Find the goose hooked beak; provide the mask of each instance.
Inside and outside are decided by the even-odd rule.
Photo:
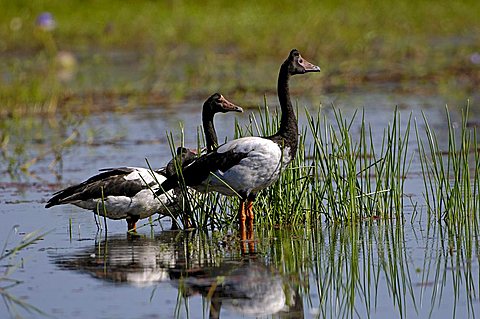
[[[321,71],[320,67],[311,63],[300,56],[298,60],[298,63],[304,68],[305,72],[305,73],[312,72],[319,72]]]
[[[221,95],[219,101],[221,102],[222,106],[222,107],[225,111],[226,112],[232,111],[237,112],[243,112],[243,110],[241,107],[234,104],[223,97],[223,95]]]

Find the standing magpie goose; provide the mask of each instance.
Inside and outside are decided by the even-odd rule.
[[[248,221],[249,232],[253,231],[254,216],[252,207],[258,192],[270,186],[278,179],[280,174],[295,157],[298,144],[298,124],[290,98],[289,87],[289,80],[292,75],[314,72],[319,72],[320,68],[304,59],[297,50],[293,49],[280,68],[278,79],[277,91],[282,113],[280,127],[274,135],[266,137],[244,137],[227,142],[208,154],[201,156],[183,168],[182,174],[185,184],[200,192],[215,191],[228,196],[239,195],[241,200],[238,212],[240,223],[241,240],[246,240],[246,221]],[[162,194],[171,190],[179,185],[179,176],[175,174],[163,182],[157,194]]]

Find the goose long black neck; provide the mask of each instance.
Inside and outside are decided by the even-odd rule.
[[[209,153],[215,149],[218,145],[217,135],[214,126],[213,117],[214,119],[214,113],[209,110],[210,109],[204,106],[203,108],[202,115],[202,120],[203,126],[206,142],[207,149],[207,153]]]
[[[286,146],[290,147],[291,154],[295,156],[298,143],[298,125],[291,101],[289,90],[289,80],[290,76],[289,71],[289,62],[285,61],[282,65],[279,72],[277,88],[278,97],[282,113],[280,127],[275,136],[281,137]]]

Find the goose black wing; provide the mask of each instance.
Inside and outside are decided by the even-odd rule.
[[[219,171],[224,172],[237,164],[248,155],[248,152],[238,152],[238,150],[232,149],[225,152],[214,151],[199,157],[191,163],[183,168],[182,174],[186,185],[191,186],[199,185],[200,184],[209,177],[212,172]],[[162,183],[159,191],[157,191],[157,195],[161,194],[179,186],[179,178],[178,174],[174,174],[169,177]]]
[[[54,196],[50,199],[48,201],[45,207],[48,208],[57,205],[73,201],[93,199],[102,197],[102,187],[103,189],[103,197],[112,196],[125,196],[132,197],[146,187],[141,179],[127,180],[124,177],[136,170],[134,168],[126,167],[122,167],[120,168],[109,168],[100,170],[102,172],[94,176],[79,184],[68,187],[53,194]]]

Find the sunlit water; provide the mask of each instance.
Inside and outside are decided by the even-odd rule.
[[[177,131],[181,120],[185,128],[185,145],[195,146],[201,101],[169,109],[153,108],[127,114],[103,114],[88,117],[76,128],[80,134],[75,145],[63,150],[61,163],[56,161],[52,154],[45,154],[29,167],[31,177],[18,175],[15,181],[5,172],[0,183],[0,240],[10,248],[20,241],[24,234],[37,230],[47,233],[42,240],[20,252],[16,258],[2,261],[2,271],[13,265],[18,268],[9,277],[22,282],[7,290],[10,294],[52,316],[59,318],[238,318],[246,317],[319,318],[359,317],[456,318],[476,317],[480,308],[479,283],[478,240],[472,243],[454,242],[445,225],[416,216],[411,222],[414,207],[407,203],[404,222],[371,221],[352,226],[318,224],[309,229],[291,229],[268,231],[257,227],[255,253],[242,257],[235,235],[169,232],[170,222],[166,220],[139,228],[140,237],[127,238],[125,221],[108,221],[108,234],[98,231],[92,214],[72,206],[61,206],[45,210],[44,203],[54,191],[68,184],[79,182],[96,173],[99,168],[122,166],[146,166],[145,157],[153,167],[164,166],[170,157],[166,136],[167,131]],[[397,96],[380,93],[323,96],[308,104],[312,113],[321,108],[328,118],[332,117],[331,103],[335,104],[348,119],[355,110],[365,108],[366,123],[371,123],[374,136],[382,137],[383,131],[392,120],[394,107],[400,107],[403,124],[411,113],[422,128],[421,111],[425,112],[440,141],[445,135],[446,118],[442,98]],[[406,184],[406,193],[412,201],[422,203],[422,183],[419,163],[413,161]],[[216,116],[216,127],[220,139],[233,137],[234,115],[242,123],[248,123],[248,111],[244,114]],[[16,312],[29,319],[42,316],[7,301],[0,304],[0,318]],[[49,138],[30,146],[30,152],[41,155]],[[453,108],[451,115],[454,122],[460,120],[460,114]],[[410,138],[410,149],[416,150],[415,138]],[[305,123],[304,113],[300,111],[300,122]],[[270,104],[277,104],[272,97]]]

